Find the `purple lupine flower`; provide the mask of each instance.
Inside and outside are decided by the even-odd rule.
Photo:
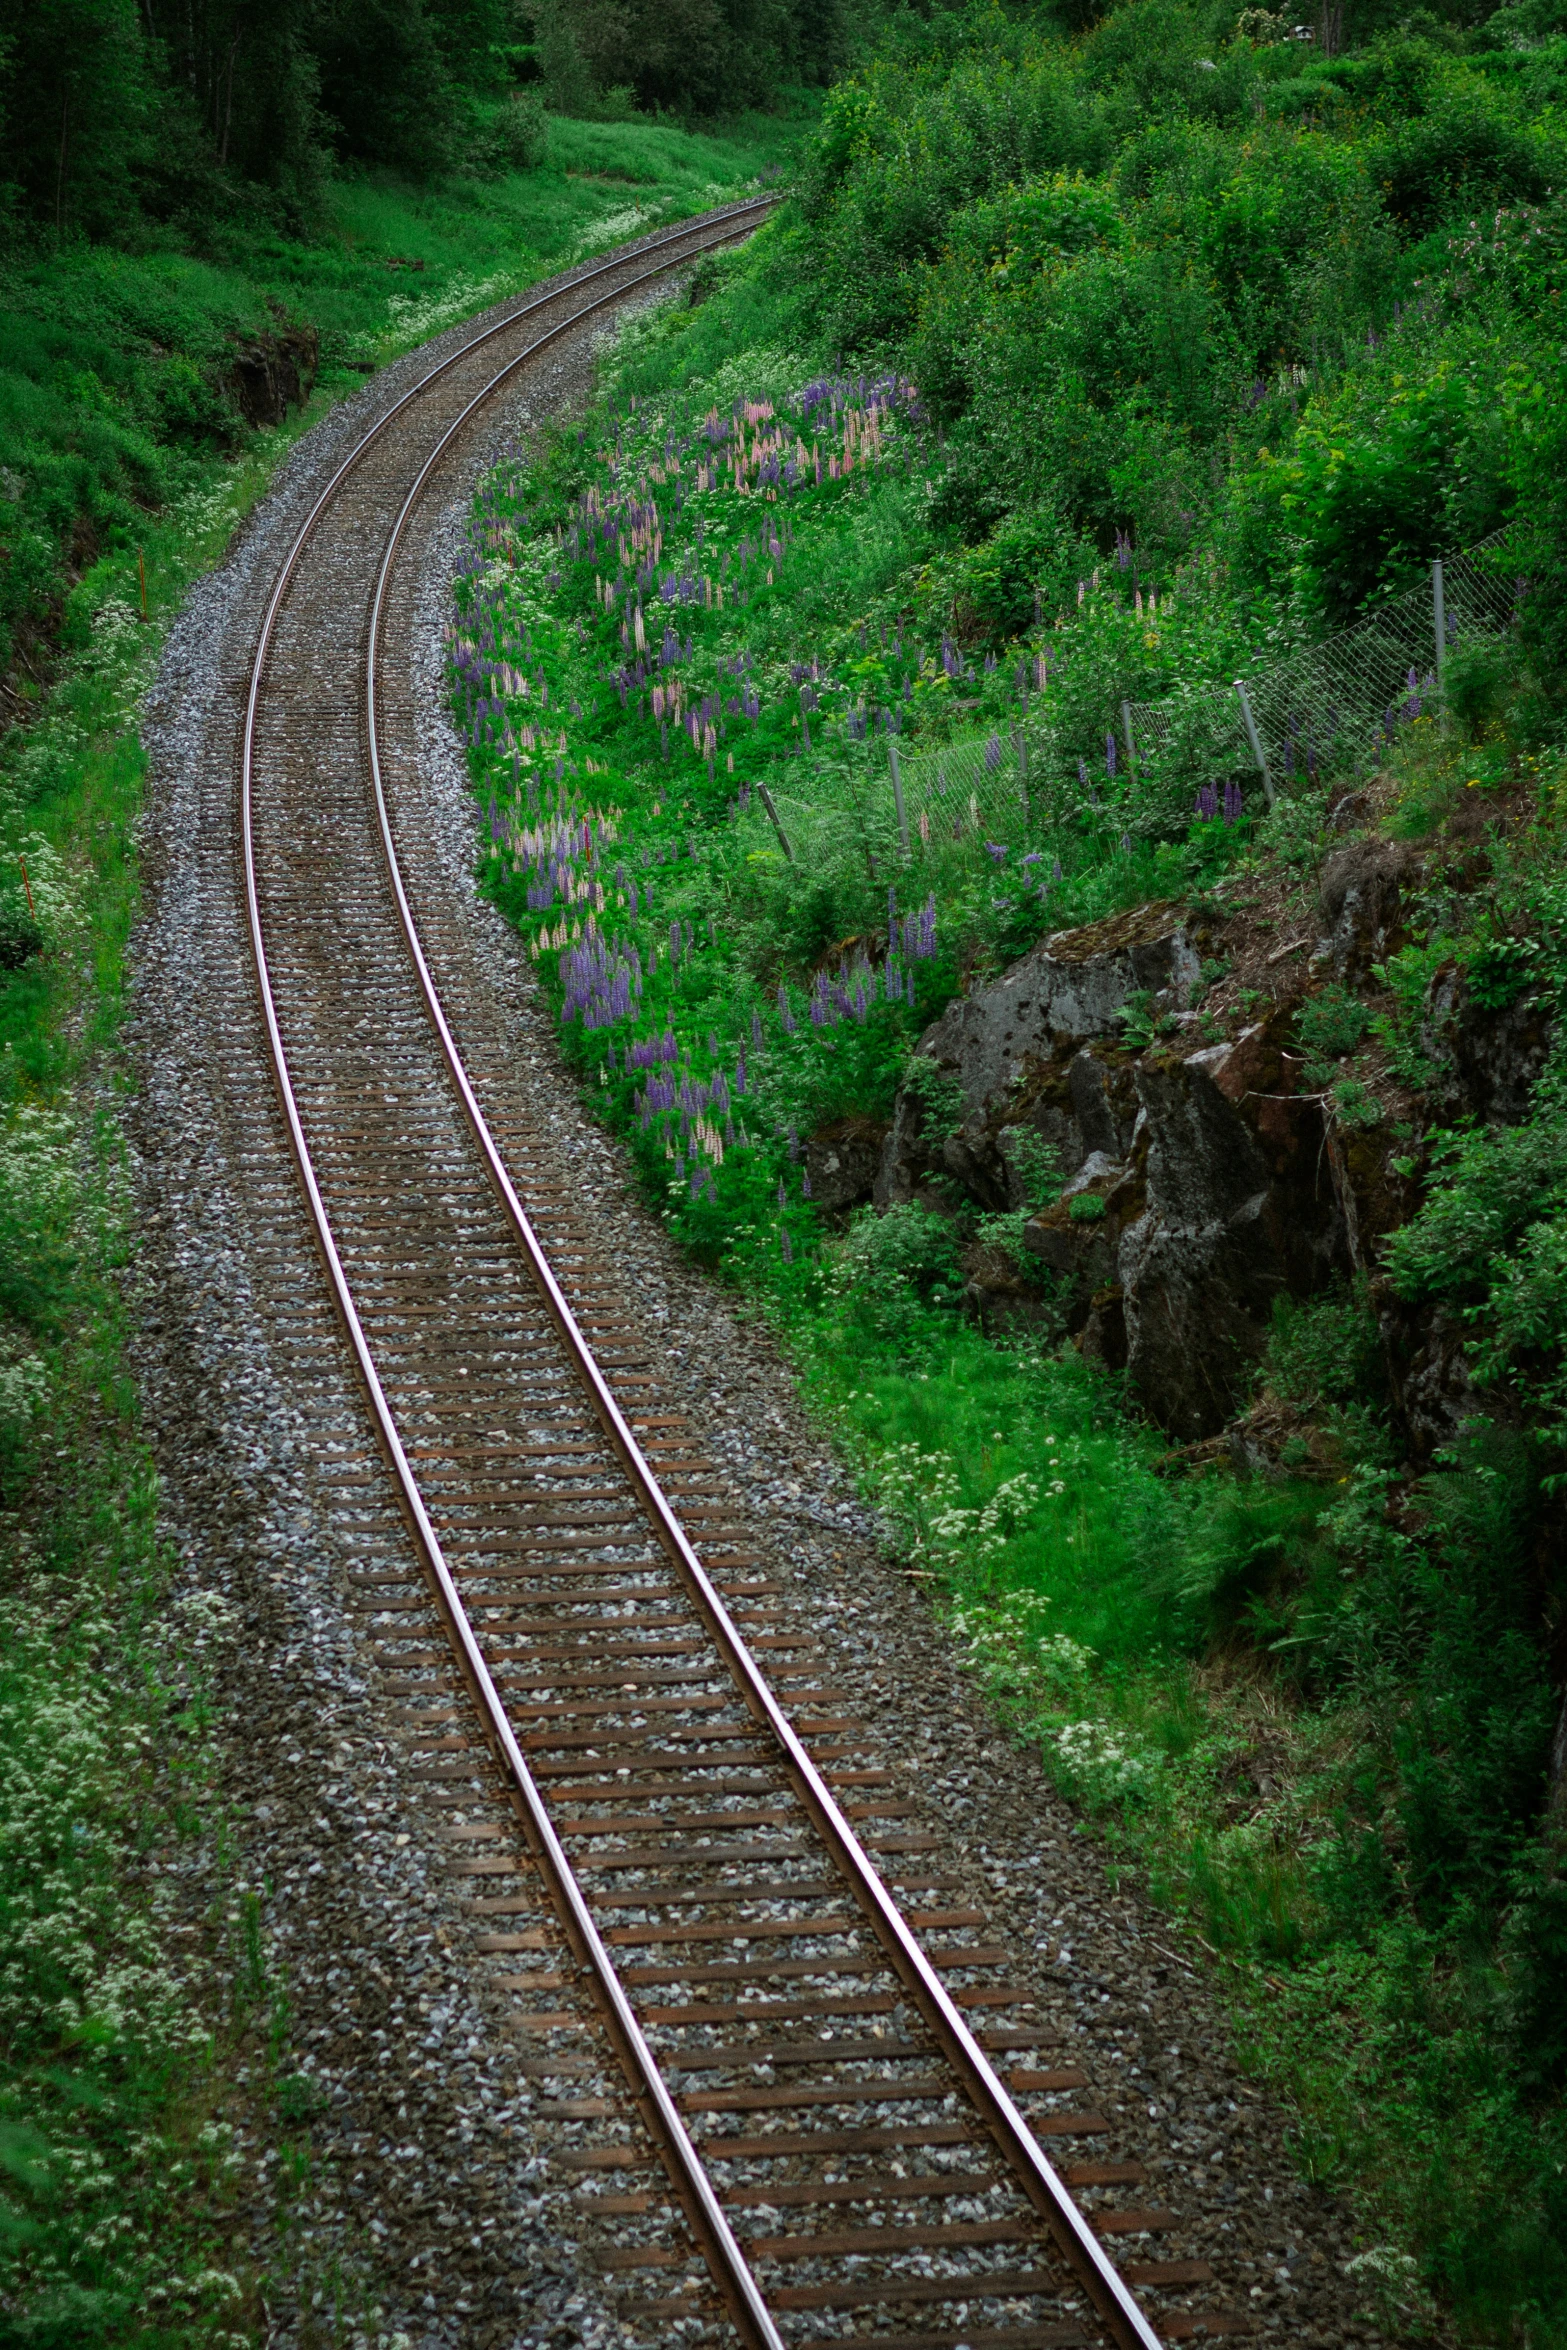
[[[797,1161],[799,1156],[799,1140],[795,1124],[791,1121],[787,1129],[788,1156],[791,1162]]]
[[[762,1026],[759,1011],[753,1009],[752,1020],[752,1034],[753,1052],[760,1053],[763,1049],[764,1040]]]
[[[787,1204],[785,1184],[780,1180],[777,1187],[777,1203],[780,1210],[784,1209]]]
[[[1106,741],[1106,768],[1108,776],[1113,780],[1116,774],[1117,760],[1117,750],[1116,739],[1113,732],[1107,732]]]
[[[1058,857],[1054,860],[1052,878],[1058,882],[1064,878],[1062,865]]]
[[[1240,785],[1232,779],[1225,785],[1223,808],[1224,822],[1229,823],[1238,820],[1243,812],[1243,794]]]
[[[802,1174],[802,1197],[809,1200],[813,1195],[808,1167]]]
[[[983,760],[987,774],[994,774],[1000,766],[1003,754],[999,735],[993,732],[984,746]]]
[[[1212,821],[1219,813],[1219,804],[1217,791],[1213,783],[1206,783],[1199,789],[1195,803],[1195,811],[1200,818],[1206,821]]]
[[[1009,853],[1008,845],[994,842],[986,842],[985,847],[987,853],[999,864],[1003,863]]]
[[[793,1252],[791,1239],[788,1229],[785,1227],[780,1229],[780,1240],[782,1257],[785,1264],[793,1264]]]

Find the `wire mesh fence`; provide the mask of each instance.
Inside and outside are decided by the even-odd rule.
[[[1298,785],[1375,757],[1398,726],[1433,706],[1448,652],[1466,637],[1504,632],[1515,618],[1520,582],[1508,572],[1508,531],[1433,565],[1429,584],[1389,602],[1357,625],[1235,681],[1195,680],[1157,701],[1123,701],[1110,721],[1109,770],[1093,773],[1054,727],[1048,696],[1021,694],[1015,716],[926,750],[911,747],[891,732],[801,758],[792,788],[750,796],[741,815],[799,864],[822,867],[852,856],[876,871],[887,859],[1003,856],[1041,844],[1067,813],[1099,820],[1109,828],[1161,828],[1194,814],[1231,815],[1259,789],[1269,804]]]
[[[1505,578],[1506,531],[1476,547],[1432,564],[1430,584],[1390,602],[1355,626],[1227,686],[1207,683],[1158,702],[1123,702],[1120,717],[1129,762],[1153,778],[1216,794],[1242,770],[1257,775],[1269,804],[1300,775],[1313,777],[1378,750],[1401,721],[1420,715],[1436,696],[1448,651],[1466,635],[1507,630],[1515,615],[1518,584]]]
[[[1028,752],[1020,723],[1003,734],[995,730],[910,756],[892,735],[869,747],[867,757],[824,758],[802,774],[798,790],[759,795],[756,806],[796,863],[819,864],[847,855],[876,859],[957,847],[969,849],[997,831],[1011,844],[1030,829],[1027,783]]]

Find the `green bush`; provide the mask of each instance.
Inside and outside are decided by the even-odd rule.
[[[1339,1287],[1316,1298],[1302,1301],[1282,1296],[1275,1301],[1266,1358],[1267,1380],[1282,1398],[1306,1412],[1331,1403],[1380,1400],[1385,1386],[1382,1346],[1375,1315],[1363,1290]]]
[[[541,98],[533,90],[511,93],[493,118],[480,143],[479,162],[489,172],[537,170],[546,160],[549,152],[549,127]]]
[[[1307,1056],[1305,1075],[1310,1083],[1321,1086],[1330,1082],[1334,1073],[1332,1064],[1359,1045],[1369,1023],[1369,1013],[1362,1001],[1336,984],[1328,984],[1302,1006],[1295,1025]]]
[[[911,1291],[924,1300],[938,1299],[959,1284],[958,1244],[953,1221],[912,1202],[883,1210],[865,1209],[855,1219],[837,1253],[836,1278],[840,1290],[883,1305],[895,1301],[898,1293]]]
[[[1429,1194],[1414,1219],[1390,1235],[1384,1250],[1389,1276],[1400,1296],[1412,1302],[1424,1299],[1475,1300],[1483,1295],[1503,1261],[1537,1222],[1548,1221],[1567,1196],[1567,1126],[1559,1079],[1543,1088],[1542,1116],[1515,1128],[1438,1136],[1433,1153],[1433,1180]]]
[[[1500,721],[1518,682],[1517,646],[1505,636],[1477,635],[1455,645],[1447,655],[1443,680],[1445,705],[1475,743],[1481,742],[1490,728]]]

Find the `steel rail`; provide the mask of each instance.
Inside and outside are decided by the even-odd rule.
[[[372,443],[411,399],[485,341],[546,303],[540,300],[474,339],[427,375],[378,421],[337,469],[295,538],[270,596],[252,663],[241,758],[241,827],[247,916],[270,1057],[297,1168],[335,1299],[389,1464],[448,1633],[491,1744],[520,1801],[530,1842],[547,1873],[563,1923],[580,1961],[591,1970],[636,2101],[665,2158],[701,2249],[744,2340],[756,2350],[787,2350],[629,2003],[509,1722],[412,1471],[361,1324],[324,1203],[288,1069],[261,924],[252,820],[256,723],[268,649],[288,587],[320,517]],[[548,343],[679,262],[682,255],[613,289],[537,338],[492,379],[484,398]],[[735,232],[729,226],[697,251],[710,250]]]
[[[432,475],[465,425],[512,372],[509,366],[476,395],[431,451],[409,490],[386,542],[370,608],[365,673],[368,753],[378,820],[389,879],[417,982],[458,1100],[506,1218],[516,1234],[552,1317],[608,1437],[754,1718],[774,1736],[790,1778],[898,1974],[958,2073],[999,2146],[1122,2350],[1159,2350],[1158,2339],[935,1972],[762,1674],[688,1538],[613,1396],[531,1225],[492,1137],[451,1031],[423,951],[395,847],[381,766],[378,721],[378,655],[386,596],[403,533]]]

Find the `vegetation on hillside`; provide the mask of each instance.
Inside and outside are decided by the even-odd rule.
[[[1395,31],[1367,22],[1338,56],[1277,20],[1136,0],[1068,39],[999,13],[897,21],[870,66],[832,91],[789,209],[745,256],[710,269],[701,307],[627,334],[594,420],[486,485],[451,625],[453,707],[470,743],[485,885],[523,931],[560,1006],[563,1044],[678,1236],[784,1332],[807,1387],[1021,1734],[1215,1951],[1257,2060],[1299,2108],[1302,2161],[1360,2201],[1366,2300],[1418,2336],[1443,2308],[1470,2340],[1562,2343],[1566,1924],[1550,1758],[1560,1699],[1563,1286],[1560,1042],[1519,1123],[1453,1129],[1435,1086],[1428,1022],[1437,977],[1554,1027],[1567,975],[1558,883],[1567,778],[1563,27],[1544,7]],[[1356,784],[1369,827],[1410,851],[1409,944],[1356,995],[1319,987],[1289,1014],[1347,1136],[1373,1138],[1406,1203],[1371,1284],[1282,1305],[1240,1432],[1273,1466],[1238,1479],[1224,1447],[1176,1458],[1106,1373],[1050,1334],[1047,1275],[1027,1335],[994,1341],[964,1311],[984,1261],[1024,1265],[1019,1209],[825,1213],[808,1172],[884,1126],[922,1028],[1042,935],[1160,895],[1289,936],[1313,919],[1329,806]],[[1429,559],[1503,530],[1515,627],[1451,649],[1445,706],[1425,682],[1353,756],[1301,757],[1273,813],[1239,770],[1221,795],[1117,756],[1117,708],[1288,656],[1428,577]],[[1436,1302],[1462,1320],[1477,1403],[1461,1436],[1433,1460],[1409,1449],[1378,1324]],[[886,819],[890,739],[909,773],[970,752],[973,774],[1001,773],[1022,730],[1030,795],[960,798],[900,856]],[[1214,966],[1204,1015],[1216,1039],[1269,1009]],[[1037,1206],[1060,1180],[1042,1156],[1013,1187]],[[1127,1048],[1158,1044],[1157,1017],[1132,1006]],[[790,854],[814,799],[835,813]]]

